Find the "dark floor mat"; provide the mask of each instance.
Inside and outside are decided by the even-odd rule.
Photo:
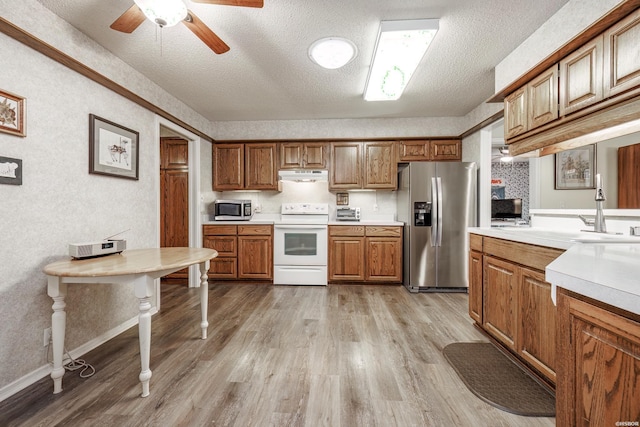
[[[473,393],[486,402],[505,411],[519,415],[528,416],[555,417],[555,399],[553,395],[507,357],[494,344],[483,342],[472,342],[470,343],[455,343],[447,345],[443,350],[444,355],[456,371],[462,380]]]

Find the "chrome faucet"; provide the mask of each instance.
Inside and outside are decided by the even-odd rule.
[[[594,227],[594,232],[601,233],[606,233],[606,226],[605,219],[603,211],[603,203],[606,199],[603,192],[602,187],[602,182],[600,174],[596,174],[596,195],[595,193],[596,210],[595,219],[591,220],[587,219],[581,215],[579,215],[580,218],[586,225]]]

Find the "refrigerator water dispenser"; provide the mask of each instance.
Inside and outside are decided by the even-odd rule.
[[[414,202],[414,226],[420,227],[424,226],[429,227],[432,225],[431,220],[431,214],[432,202],[421,202]]]

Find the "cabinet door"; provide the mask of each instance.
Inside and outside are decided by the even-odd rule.
[[[303,167],[309,169],[326,169],[328,166],[328,153],[329,145],[326,143],[305,143],[303,149],[304,147],[304,157],[303,155],[304,162]]]
[[[303,168],[304,144],[297,142],[290,142],[286,143],[280,143],[280,169],[298,169]]]
[[[559,115],[563,116],[600,101],[603,97],[602,61],[603,57],[603,37],[599,36],[563,59],[560,63],[559,78],[560,82],[559,99]]]
[[[399,141],[399,162],[422,161],[426,161],[430,160],[430,140],[414,140],[410,141]]]
[[[551,298],[551,285],[545,281],[545,276],[542,272],[521,267],[520,272],[519,316],[519,332],[517,341],[518,351],[524,359],[537,369],[546,377],[555,383],[556,379],[555,367],[556,363],[556,308]]]
[[[366,237],[366,264],[365,281],[377,282],[398,283],[402,281],[402,239],[391,237]]]
[[[527,86],[528,113],[529,115],[528,120],[529,130],[550,122],[558,118],[558,64],[553,64],[555,65],[530,82]]]
[[[329,278],[330,281],[361,281],[365,280],[365,266],[364,262],[365,256],[365,238],[353,236],[329,236],[329,258],[328,262]]]
[[[436,161],[460,161],[462,156],[461,155],[461,146],[462,148],[461,140],[431,140],[431,160]]]
[[[189,243],[188,190],[188,170],[174,169],[165,169],[160,171],[161,187],[161,238],[160,247],[188,247]],[[188,279],[188,269],[182,269],[167,276],[167,278],[176,279]]]
[[[330,154],[331,161],[329,189],[353,189],[362,188],[362,143],[358,142],[350,143],[331,143]]]
[[[469,316],[479,324],[482,324],[483,317],[482,314],[482,305],[483,285],[482,281],[483,275],[483,266],[482,253],[477,251],[470,251],[469,256],[469,287],[468,291],[469,309]]]
[[[258,235],[240,235],[238,238],[238,279],[250,279],[273,280],[273,240],[272,236]]]
[[[238,190],[244,189],[244,167],[245,163],[244,144],[214,144],[213,149],[213,188],[215,191]]]
[[[245,144],[245,189],[258,190],[277,190],[277,148],[275,143],[258,143],[254,144]]]
[[[526,100],[526,86],[517,90],[505,98],[504,103],[504,121],[505,139],[509,139],[527,131],[528,129],[528,111],[527,113],[528,104]]]
[[[620,421],[640,421],[640,323],[591,304],[560,294],[558,296],[558,306],[560,313],[558,332],[560,338],[558,344],[560,351],[559,356],[558,385],[556,391],[558,412],[557,419],[557,426],[598,426],[621,425]]]
[[[607,30],[604,34],[604,97],[606,98],[636,87],[640,84],[640,56],[638,53],[638,47],[640,44],[640,11],[636,11]]]
[[[397,162],[396,158],[397,150],[393,141],[386,141],[384,142],[369,142],[364,144],[364,188],[377,189],[397,189]]]
[[[519,269],[517,265],[489,256],[483,256],[483,285],[484,293],[483,320],[485,328],[489,333],[508,347],[515,350],[515,341],[517,334],[518,297]]]
[[[618,148],[617,156],[618,170],[618,209],[640,209],[640,193],[638,190],[640,187],[640,143]]]
[[[169,138],[163,137],[161,140],[161,163],[160,165],[161,169],[173,169],[177,168],[179,169],[188,168],[188,143],[186,140],[179,138]]]

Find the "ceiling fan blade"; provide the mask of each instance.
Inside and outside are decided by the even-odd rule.
[[[217,54],[221,54],[230,50],[229,46],[225,43],[195,15],[189,10],[186,18],[182,22],[199,38],[212,50]]]
[[[191,0],[195,3],[201,3],[222,5],[239,6],[244,7],[263,8],[263,0]]]
[[[132,33],[138,26],[142,24],[146,18],[144,14],[137,5],[134,4],[109,26],[114,30],[126,33]]]

